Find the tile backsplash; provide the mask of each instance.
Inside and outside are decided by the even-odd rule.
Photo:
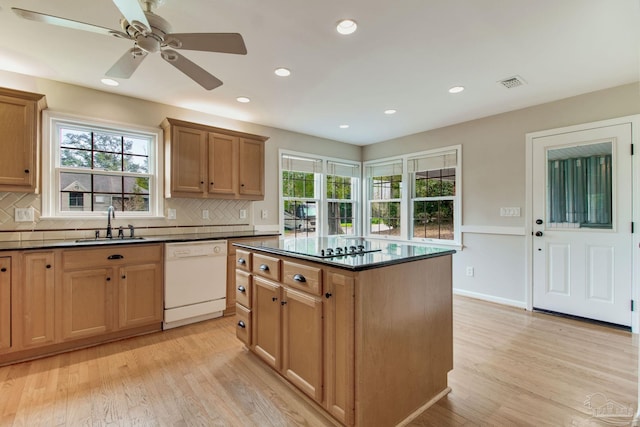
[[[172,198],[165,200],[165,217],[168,209],[176,209],[176,219],[159,218],[155,219],[119,219],[117,215],[111,224],[116,228],[122,225],[125,229],[129,223],[136,227],[136,234],[143,235],[228,231],[243,231],[253,229],[252,218],[252,202],[243,200],[225,200]],[[106,227],[106,217],[98,219],[41,219],[41,195],[26,193],[0,192],[0,241],[23,240],[39,240],[92,237],[95,229],[99,229],[103,234]],[[15,208],[30,208],[34,209],[34,222],[14,222]],[[208,210],[209,218],[203,220],[202,215],[203,210]],[[240,218],[240,210],[246,210],[247,218]]]

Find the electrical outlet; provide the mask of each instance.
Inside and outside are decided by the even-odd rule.
[[[247,210],[245,209],[240,209],[239,214],[239,218],[242,219],[246,219],[247,217]]]
[[[266,209],[262,209],[264,210],[261,210],[261,219],[267,219],[268,217],[268,211]]]
[[[466,276],[471,277],[475,276],[474,275],[474,268],[471,266],[467,266],[466,269]]]
[[[207,209],[203,210],[202,211],[202,219],[209,219],[209,210],[205,210]]]
[[[177,216],[176,213],[176,209],[173,209],[169,208],[167,214],[167,219],[171,220],[175,220]]]
[[[17,222],[33,222],[34,220],[34,211],[33,207],[28,207],[30,208],[15,208],[14,217],[14,221]]]

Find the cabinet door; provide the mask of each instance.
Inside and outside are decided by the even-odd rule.
[[[12,257],[0,257],[0,351],[5,350],[11,347],[11,265]]]
[[[301,390],[318,402],[322,403],[322,363],[323,359],[322,346],[322,299],[318,297],[288,288],[284,288],[282,309],[283,321],[283,356],[282,371],[284,376]]]
[[[238,190],[238,138],[222,134],[214,133],[209,133],[208,144],[208,192],[211,194],[235,196]]]
[[[53,268],[55,257],[54,252],[29,252],[24,254],[23,275],[24,280],[22,288],[22,346],[40,345],[54,342],[55,338],[54,326],[55,310],[54,283],[55,277]]]
[[[191,193],[203,195],[205,191],[206,169],[206,164],[207,132],[201,130],[178,126],[172,127],[171,174],[171,186],[172,192]]]
[[[354,293],[354,278],[345,275],[329,272],[326,277],[325,286],[325,316],[324,320],[325,330],[325,355],[324,359],[325,381],[325,401],[326,409],[337,419],[347,425],[353,425],[354,421]]]
[[[113,329],[113,286],[117,286],[117,277],[114,277],[115,270],[108,268],[98,268],[85,270],[66,272],[63,275],[62,291],[63,295],[62,316],[63,339],[67,340],[103,334]]]
[[[163,316],[162,285],[162,265],[155,263],[150,264],[127,266],[119,269],[119,284],[118,297],[119,325],[120,329],[162,322]]]
[[[276,369],[280,369],[281,333],[281,288],[278,284],[262,278],[254,277],[253,285],[252,306],[252,347],[255,353]]]
[[[0,185],[3,191],[30,191],[35,189],[36,176],[35,163],[35,150],[37,142],[37,126],[36,101],[17,98],[0,94],[0,128],[1,132],[0,139],[3,152],[0,158]]]
[[[245,198],[256,200],[262,200],[264,197],[264,142],[250,139],[241,138],[239,146],[239,179],[240,181],[239,194]]]

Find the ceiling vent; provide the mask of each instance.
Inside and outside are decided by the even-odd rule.
[[[498,83],[499,83],[508,89],[509,89],[524,85],[526,82],[519,76],[512,76],[514,77],[507,78],[499,81]]]

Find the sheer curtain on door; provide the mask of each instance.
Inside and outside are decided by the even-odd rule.
[[[562,153],[555,153],[566,149],[558,150],[550,150],[548,157],[548,217],[548,224],[552,227],[578,228],[582,227],[611,229],[612,225],[612,154],[596,155],[592,156],[560,159],[551,159],[558,156]]]

